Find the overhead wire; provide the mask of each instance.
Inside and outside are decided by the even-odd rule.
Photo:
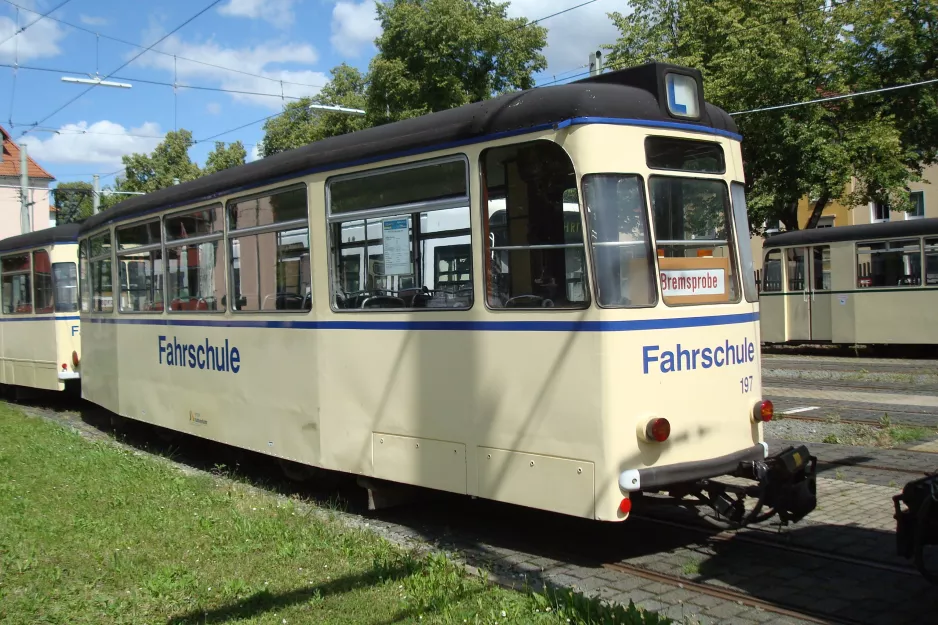
[[[283,80],[234,68],[224,66],[196,59],[181,56],[160,50],[149,49],[154,53],[201,65],[265,80],[296,86],[312,88],[321,88],[325,85],[317,85]],[[136,48],[145,48],[142,44],[119,38],[99,33],[86,27],[53,17],[47,15],[48,19],[102,38]],[[1,0],[12,6],[34,13],[37,13],[31,9],[22,6],[11,0]]]
[[[106,80],[111,77],[118,71],[131,63],[147,51],[151,49],[175,33],[221,2],[223,0],[213,0],[207,6],[186,20],[181,24],[149,46],[125,62],[102,79]],[[96,87],[98,85],[92,85],[37,122],[38,125],[43,123],[53,116],[61,111]],[[20,135],[24,135],[28,132],[28,129]]]
[[[16,37],[41,20],[49,17],[49,15],[71,1],[72,0],[64,0],[59,4],[44,14],[40,14],[34,11],[30,11],[40,16],[38,18],[19,29],[18,20],[14,33],[0,42],[0,47],[8,41]],[[17,6],[17,12],[21,8],[29,11],[29,9],[15,5],[13,6]]]

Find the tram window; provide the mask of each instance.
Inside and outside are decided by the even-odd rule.
[[[91,286],[89,269],[88,248],[88,241],[84,240],[79,243],[79,274],[80,296],[80,306],[82,312],[90,312],[91,292]]]
[[[787,267],[787,292],[800,292],[806,290],[806,282],[805,277],[806,271],[805,248],[789,248],[785,250]]]
[[[287,312],[311,309],[312,295],[307,199],[306,187],[302,186],[270,194],[230,201],[227,208],[230,231],[229,236],[232,273],[231,309],[244,312]]]
[[[161,242],[159,220],[118,228],[116,233],[119,250],[125,250],[148,245],[158,244]]]
[[[813,291],[826,291],[831,289],[831,267],[830,246],[818,246],[812,248],[812,257]]]
[[[647,137],[645,141],[646,161],[649,168],[656,169],[676,170],[722,174],[726,172],[723,147],[718,143],[700,141],[678,138],[658,136]]]
[[[669,305],[735,302],[739,300],[733,223],[727,186],[723,181],[714,180],[653,176],[650,180],[650,191],[663,300]]]
[[[77,312],[79,308],[78,299],[78,286],[77,271],[75,263],[69,262],[59,262],[52,265],[53,286],[55,291],[54,302],[55,312]]]
[[[654,274],[655,270],[642,179],[637,175],[596,174],[585,176],[582,182],[589,228],[598,302],[603,307],[634,307],[653,306],[658,302]]]
[[[925,239],[925,285],[938,285],[938,238]]]
[[[0,263],[0,272],[2,272],[3,314],[27,314],[32,313],[32,307],[30,283],[31,266],[29,253],[4,257]]]
[[[882,288],[921,285],[921,249],[918,239],[868,243],[858,243],[856,247],[857,257],[857,287],[862,288]]]
[[[782,265],[781,250],[777,249],[773,249],[767,253],[764,260],[762,276],[762,292],[782,292]]]
[[[462,156],[337,178],[328,182],[333,305],[338,310],[396,309],[401,310],[444,309],[466,309],[472,306],[470,215],[467,187],[468,163]]]
[[[169,215],[164,220],[165,238],[167,242],[178,241],[216,234],[220,236],[224,228],[224,214],[220,206],[213,206],[178,214]]]
[[[51,265],[48,252],[44,250],[33,251],[33,261],[34,309],[37,314],[44,314],[54,312],[54,296]]]
[[[487,305],[493,308],[545,309],[550,308],[586,308],[589,302],[586,274],[586,255],[573,164],[562,147],[550,141],[535,141],[485,150],[481,157],[482,166],[488,201],[484,208],[487,234],[485,244]]]
[[[747,203],[746,202],[744,186],[734,181],[731,185],[731,192],[736,239],[739,243],[739,254],[742,267],[740,271],[742,278],[744,296],[748,302],[758,301],[758,290],[755,280],[755,271],[751,244],[749,244],[750,234]]]
[[[164,219],[167,308],[169,312],[217,312],[225,310],[225,275],[226,267],[223,242],[224,212],[221,206],[215,205],[168,216]],[[154,310],[163,310],[162,293],[163,261],[159,250],[154,250],[149,257],[143,258],[137,269],[138,283],[147,287],[147,304]]]
[[[112,263],[111,254],[111,236],[109,232],[98,236],[92,237],[89,242],[90,265],[92,288],[92,297],[91,308],[92,312],[108,313],[113,311]]]
[[[120,283],[120,299],[119,308],[120,312],[159,312],[163,310],[162,298],[162,279],[163,273],[162,250],[158,248],[140,251],[136,250],[130,253],[118,253],[118,267]]]

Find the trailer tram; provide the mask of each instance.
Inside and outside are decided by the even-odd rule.
[[[727,113],[705,102],[700,72],[666,64],[650,64],[566,85],[531,90],[329,139],[127,201],[86,221],[81,230],[85,344],[82,396],[125,417],[271,455],[293,463],[356,474],[372,485],[407,484],[607,521],[625,520],[637,492],[660,492],[707,503],[733,523],[779,514],[784,521],[798,520],[815,506],[813,460],[803,447],[770,455],[761,431],[773,408],[761,395],[758,305],[749,244],[739,134]],[[132,289],[115,268],[130,258],[138,262],[133,297],[119,291]],[[749,486],[726,486],[711,477],[749,477]],[[745,497],[759,498],[754,513],[745,512]]]
[[[79,225],[73,224],[40,230],[0,240],[0,280],[2,284],[2,305],[0,315],[0,383],[16,387],[60,391],[65,390],[67,385],[77,384],[80,378],[79,366],[81,350],[77,263]]]

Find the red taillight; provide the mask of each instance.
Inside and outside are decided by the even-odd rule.
[[[624,515],[628,515],[631,509],[632,504],[630,498],[624,498],[619,505],[619,511]]]
[[[63,362],[61,366],[63,371],[67,370],[67,364]]]
[[[662,442],[666,441],[669,437],[671,429],[669,421],[664,418],[657,418],[650,420],[646,427],[646,438],[650,441]]]
[[[773,403],[769,400],[763,400],[754,406],[753,416],[755,422],[770,422],[774,415],[774,408]]]
[[[79,357],[77,353],[77,351],[73,351],[72,356],[72,360],[73,366],[77,368],[79,364]],[[64,369],[64,364],[63,367]]]

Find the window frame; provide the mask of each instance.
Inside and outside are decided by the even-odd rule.
[[[313,249],[312,230],[310,222],[310,186],[306,181],[298,180],[279,187],[269,188],[264,191],[228,198],[222,205],[224,221],[223,228],[223,237],[227,266],[225,272],[226,276],[225,311],[200,311],[224,314],[230,311],[232,315],[291,314],[301,316],[308,316],[313,313],[315,300],[313,296],[313,272],[312,267]],[[310,294],[311,300],[310,309],[254,310],[243,310],[231,304],[234,293],[234,257],[232,253],[232,240],[250,236],[300,229],[306,227],[309,253],[310,285]],[[232,206],[245,201],[282,194],[303,188],[306,196],[306,218],[248,227],[234,230],[230,228],[229,210]],[[217,235],[213,234],[185,240],[198,243],[214,240]],[[201,209],[192,209],[194,212]]]
[[[165,273],[166,269],[164,244],[165,238],[163,227],[163,215],[156,218],[148,218],[115,226],[112,237],[112,292],[113,290],[113,278],[114,268],[116,268],[119,283],[117,291],[117,306],[113,307],[118,314],[132,314],[159,315],[164,311],[158,310],[148,310],[142,311],[124,310],[122,306],[124,287],[121,277],[120,265],[122,258],[133,254],[146,253],[156,250],[161,250],[161,258]],[[161,241],[124,250],[120,249],[120,231],[148,224],[153,222],[157,223]],[[165,308],[166,295],[165,291],[166,279],[164,274],[162,292],[161,293]]]
[[[642,146],[645,158],[645,164],[648,169],[653,172],[661,171],[699,174],[721,176],[726,175],[727,167],[726,151],[722,142],[688,138],[683,136],[661,135],[650,135],[645,136]],[[700,144],[718,147],[720,154],[720,170],[708,171],[670,167],[664,167],[656,165],[652,165],[649,160],[649,142],[657,140],[679,141],[691,144]]]
[[[227,238],[228,223],[227,202],[212,202],[207,204],[186,207],[164,213],[160,217],[161,257],[163,268],[162,294],[163,300],[163,311],[152,311],[157,314],[219,314],[223,315],[230,309],[229,294],[229,268],[225,268],[224,275],[225,283],[224,306],[218,310],[179,310],[175,311],[171,310],[170,287],[170,265],[167,250],[181,248],[190,245],[218,240],[222,241],[223,252],[225,256],[224,262],[230,265]],[[214,208],[221,211],[222,222],[220,231],[207,234],[202,234],[184,239],[170,239],[167,231],[166,220]]]
[[[762,266],[761,281],[759,285],[759,291],[760,295],[764,293],[777,294],[786,294],[787,281],[785,273],[785,262],[786,258],[782,251],[787,248],[781,247],[770,247],[762,253]],[[766,268],[769,261],[769,256],[775,253],[779,256],[774,262],[778,262],[779,269],[778,274],[779,281],[777,289],[768,290],[765,288],[766,280]]]
[[[895,290],[906,290],[924,288],[927,282],[925,256],[925,237],[921,236],[895,237],[857,240],[853,242],[853,288],[861,292]],[[906,285],[876,286],[872,285],[864,287],[859,284],[860,277],[859,272],[859,253],[858,248],[862,245],[869,246],[879,244],[886,244],[903,241],[909,242],[914,241],[918,244],[919,266],[919,275],[920,281],[918,285]],[[876,251],[870,250],[867,254],[872,258]],[[891,249],[882,251],[892,252]]]
[[[389,314],[420,312],[466,312],[473,309],[477,300],[475,291],[476,269],[475,245],[472,240],[473,218],[471,180],[471,162],[467,154],[461,152],[436,157],[327,177],[324,187],[326,236],[329,288],[329,306],[332,313],[373,314]],[[341,281],[337,271],[342,261],[336,262],[335,250],[342,250],[342,241],[335,241],[335,227],[338,223],[341,237],[341,224],[361,220],[364,227],[364,251],[358,263],[364,264],[366,272],[370,259],[368,248],[368,222],[393,217],[406,216],[413,231],[416,214],[418,223],[420,214],[461,208],[467,208],[469,222],[466,228],[431,233],[418,240],[411,238],[411,252],[420,241],[459,236],[468,236],[470,249],[469,281],[471,285],[469,306],[457,308],[421,308],[415,307],[393,308],[340,308],[336,306],[336,285]],[[460,162],[464,164],[466,196],[398,204],[363,210],[333,213],[331,203],[331,188],[333,183],[366,178],[406,170],[424,168],[451,162]]]
[[[925,190],[914,190],[910,192],[910,201],[917,193],[921,198],[922,214],[914,214],[910,212],[905,212],[905,219],[908,220],[924,219],[926,217],[925,213],[926,209],[925,202]],[[917,206],[919,203],[913,203]]]
[[[14,309],[7,313],[3,313],[4,316],[11,315],[17,315],[22,316],[35,314],[34,289],[35,289],[34,268],[33,249],[25,249],[0,255],[0,261],[3,259],[18,256],[25,256],[29,263],[29,269],[25,271],[23,270],[8,273],[2,270],[2,261],[0,264],[0,284],[2,284],[3,278],[7,275],[27,275],[30,282],[26,290],[29,297],[30,308],[29,312],[16,313]],[[2,312],[2,306],[6,302],[0,302],[0,312]],[[11,310],[12,308],[12,298],[11,300]]]
[[[114,315],[119,307],[114,305],[114,286],[117,282],[114,278],[114,273],[116,264],[115,259],[115,252],[116,248],[115,239],[115,234],[113,228],[108,228],[98,231],[88,236],[84,241],[87,246],[89,278],[89,314],[96,315]],[[99,310],[95,310],[94,305],[95,292],[94,271],[94,264],[107,259],[110,263],[110,278],[112,298],[111,310],[107,311]],[[100,254],[96,256],[91,256],[91,251],[90,246],[92,241],[97,238],[105,236],[106,234],[110,241],[110,251],[106,254]]]
[[[891,209],[887,204],[875,201],[870,201],[870,224],[883,223],[888,223],[890,220]],[[876,218],[877,206],[883,206],[885,210],[885,218]]]
[[[54,315],[56,311],[55,300],[55,289],[53,277],[51,254],[48,248],[43,247],[33,249],[28,252],[31,258],[31,263],[32,283],[31,287],[33,292],[32,299],[32,314]],[[41,313],[37,311],[38,296],[37,289],[39,286],[36,276],[36,260],[37,254],[45,254],[49,269],[48,279],[52,300],[51,310]]]
[[[80,285],[80,269],[78,263],[70,260],[65,261],[51,262],[50,266],[52,273],[53,303],[54,314],[81,314]],[[74,287],[63,287],[66,288],[76,288],[76,294],[75,302],[76,308],[74,311],[67,311],[59,310],[60,301],[57,295],[59,289],[63,288],[58,285],[55,275],[55,268],[60,265],[72,265],[76,271]]]
[[[655,258],[656,281],[659,292],[659,301],[669,308],[682,308],[692,306],[717,306],[736,305],[745,301],[741,263],[738,249],[734,249],[730,244],[739,245],[736,239],[736,226],[730,181],[719,175],[700,172],[680,172],[680,176],[673,173],[660,173],[656,171],[647,177],[646,186],[652,241]],[[657,178],[680,180],[710,181],[721,183],[725,190],[726,205],[727,231],[734,237],[734,241],[714,239],[686,239],[682,240],[666,239],[664,245],[681,245],[685,242],[696,242],[701,245],[725,245],[729,249],[730,273],[726,279],[734,278],[736,291],[735,296],[720,302],[705,302],[669,303],[660,287],[660,258],[657,253],[660,244],[656,232],[655,210],[652,201],[651,183]],[[732,273],[735,268],[736,273]]]

